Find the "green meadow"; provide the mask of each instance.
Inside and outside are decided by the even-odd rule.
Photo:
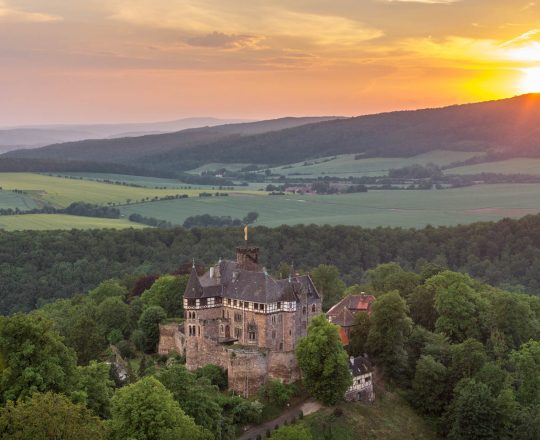
[[[26,195],[41,204],[47,204],[57,207],[65,207],[74,202],[79,201],[101,205],[130,203],[138,201],[177,195],[186,194],[191,197],[196,196],[202,191],[198,189],[184,189],[172,187],[167,189],[143,188],[118,185],[87,180],[74,179],[30,173],[0,173],[0,186],[5,190],[17,189],[24,191]],[[262,194],[254,190],[246,190],[247,193]]]
[[[327,176],[336,176],[340,177],[357,176],[379,176],[386,175],[389,169],[398,168],[414,164],[425,165],[429,163],[433,163],[439,166],[445,166],[453,163],[462,161],[483,154],[472,152],[457,152],[439,150],[407,158],[371,158],[355,159],[355,155],[341,155],[316,159],[304,162],[272,168],[272,173],[293,176],[295,175],[308,177]]]
[[[23,215],[0,216],[0,228],[8,231],[23,230],[46,230],[69,229],[96,229],[111,228],[115,229],[132,228],[143,228],[145,226],[122,219],[111,219],[87,217],[58,214],[25,214]]]
[[[540,159],[528,158],[515,158],[506,160],[493,162],[487,162],[478,164],[452,168],[445,171],[446,174],[471,174],[490,173],[513,174],[519,174],[540,175]]]
[[[4,190],[0,190],[0,209],[13,209],[26,210],[33,209],[38,207],[34,200],[30,197],[23,194],[16,193],[9,191]]]
[[[368,227],[386,226],[421,227],[428,225],[451,225],[481,221],[490,221],[508,217],[515,218],[540,212],[540,184],[506,184],[504,185],[480,185],[456,189],[434,190],[375,190],[363,193],[336,195],[292,195],[260,197],[239,195],[226,197],[196,198],[135,204],[121,207],[121,211],[126,217],[133,213],[169,221],[180,226],[188,216],[205,214],[241,218],[249,211],[259,212],[258,224],[268,226],[303,224],[356,225]]]

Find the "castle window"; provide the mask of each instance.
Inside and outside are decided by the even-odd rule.
[[[224,326],[222,325],[220,325],[220,334],[223,334],[224,332]]]
[[[242,322],[242,314],[240,313],[236,313],[235,312],[234,317],[235,322]]]
[[[207,298],[201,298],[200,303],[201,306],[207,306]]]
[[[275,329],[273,332],[272,330],[272,339],[275,339],[276,335]]]
[[[201,333],[200,330],[200,326],[197,326],[198,330],[198,335],[199,337]]]
[[[281,341],[279,345],[279,350],[283,350],[283,344]]]
[[[259,311],[264,311],[265,307],[265,305],[264,304],[260,304],[259,309],[261,310]]]
[[[271,320],[271,321],[274,325],[276,322],[276,315],[272,315]]]
[[[222,310],[222,317],[225,318],[225,310]]]
[[[231,299],[229,298],[227,298],[227,304],[230,305],[231,305]]]
[[[277,302],[277,309],[280,310],[281,308],[281,302]]]
[[[248,333],[248,337],[249,341],[253,341],[252,342],[256,341],[256,332],[254,331],[249,331]]]
[[[249,302],[245,302],[244,304],[244,308],[249,308],[249,304],[251,304]]]
[[[235,334],[235,338],[237,339],[241,339],[242,335],[242,329],[240,328],[235,328],[234,332]]]
[[[196,299],[189,298],[188,301],[188,306],[192,307],[196,306]]]
[[[239,303],[239,307],[241,308],[245,305],[244,304],[241,300]]]
[[[292,330],[290,328],[289,330],[289,336],[293,335],[292,334]]]
[[[316,312],[316,307],[314,303],[312,306],[312,311],[313,313]]]
[[[306,307],[307,306],[303,306],[302,313],[303,311],[303,315],[306,315],[306,310],[307,312]]]
[[[236,300],[233,301],[233,306],[237,307],[236,306],[238,305],[238,301]]]
[[[215,303],[218,304],[222,304],[222,302],[223,302],[221,297],[216,297],[215,299]]]
[[[253,306],[254,310],[258,310],[258,303],[254,303]]]

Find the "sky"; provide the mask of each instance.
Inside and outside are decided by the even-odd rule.
[[[508,97],[524,93],[540,91],[540,1],[517,0],[145,0],[0,0],[0,126],[31,124],[153,121],[200,116],[247,118],[253,119],[308,115],[357,115],[394,110],[430,107]]]

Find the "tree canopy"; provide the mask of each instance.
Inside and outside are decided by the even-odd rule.
[[[319,315],[312,319],[308,329],[308,335],[300,340],[296,348],[298,363],[302,371],[306,388],[316,398],[327,404],[334,404],[343,397],[346,390],[352,383],[351,375],[348,364],[348,356],[342,345],[339,335],[337,326],[328,322],[324,315]]]

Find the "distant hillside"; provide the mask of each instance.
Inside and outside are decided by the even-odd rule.
[[[269,164],[276,165],[298,162],[317,157],[341,154],[361,154],[367,157],[408,157],[435,150],[466,151],[483,151],[499,157],[539,157],[540,151],[540,94],[530,94],[507,99],[433,109],[395,112],[349,118],[319,118],[283,119],[246,124],[236,124],[208,128],[187,130],[171,134],[97,141],[87,141],[48,146],[41,149],[8,153],[13,156],[55,159],[116,162],[161,172],[172,172],[194,168],[208,162]]]
[[[142,136],[142,135],[174,132],[186,129],[236,123],[249,122],[248,120],[234,119],[204,118],[186,118],[172,121],[143,123],[95,124],[74,124],[46,125],[0,128],[0,153],[23,148],[34,148],[59,143],[90,139]]]
[[[331,121],[232,140],[224,140],[182,153],[182,160],[203,160],[211,155],[215,162],[236,162],[281,164],[297,162],[310,158],[350,153],[363,154],[368,157],[408,157],[434,150],[482,151],[513,156],[540,156],[540,94],[530,94],[503,100],[472,104],[458,105],[443,108],[393,112]],[[169,152],[167,160],[172,161],[181,160],[177,152]]]
[[[244,136],[251,136],[275,130],[281,130],[322,121],[327,121],[336,117],[309,117],[305,118],[288,118],[248,123],[221,125],[220,126],[189,129],[173,133],[103,140],[88,140],[56,144],[37,149],[13,151],[8,153],[2,157],[12,157],[37,159],[112,162],[138,166],[149,167],[149,159],[155,157],[164,164],[167,169],[186,169],[186,166],[168,163],[170,152],[174,157],[174,153],[220,141],[232,143]],[[211,160],[211,156],[204,159]],[[160,168],[159,162],[156,168]]]

